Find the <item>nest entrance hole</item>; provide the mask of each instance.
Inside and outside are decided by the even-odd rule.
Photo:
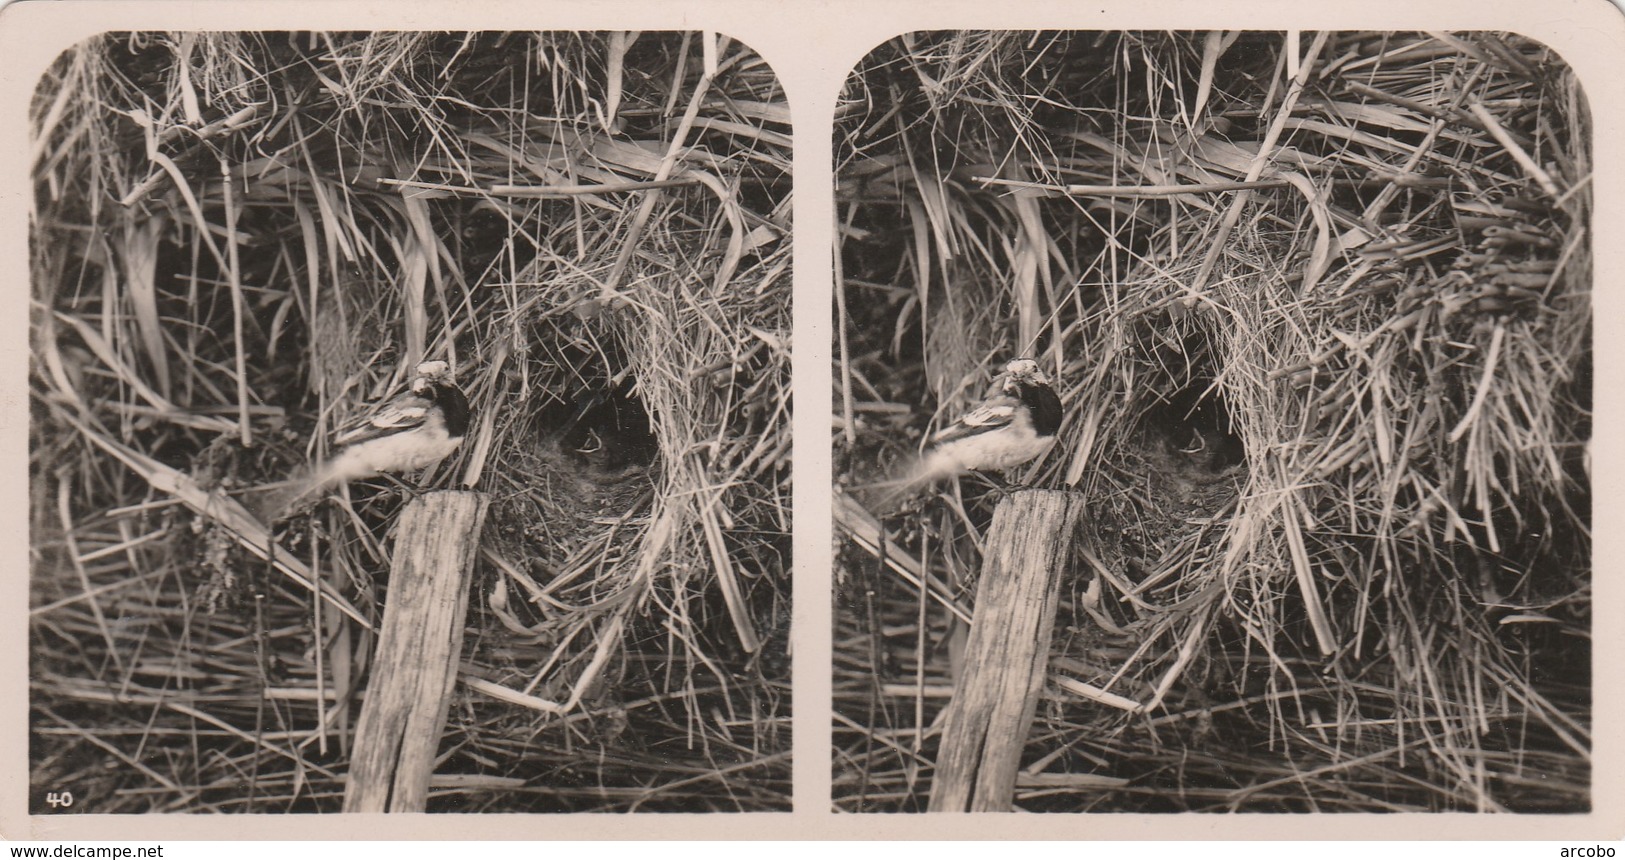
[[[1231,408],[1217,382],[1215,349],[1211,334],[1198,328],[1170,335],[1175,322],[1168,320],[1166,328],[1149,332],[1156,365],[1150,403],[1141,414],[1142,437],[1149,443],[1160,442],[1166,453],[1213,472],[1221,472],[1245,462],[1245,450]]]
[[[1159,437],[1174,451],[1203,461],[1210,470],[1219,471],[1245,462],[1245,451],[1242,441],[1236,433],[1229,406],[1209,375],[1196,374],[1183,385],[1162,398],[1146,411],[1143,421],[1150,437]]]
[[[538,417],[545,434],[555,441],[560,452],[587,465],[610,471],[650,466],[654,462],[658,447],[647,411],[629,382],[616,386],[593,387],[546,406]]]

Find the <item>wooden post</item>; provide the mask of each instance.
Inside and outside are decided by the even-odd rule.
[[[1021,754],[1046,674],[1061,577],[1084,506],[1081,496],[1059,491],[1027,489],[1008,496],[997,506],[986,541],[973,618],[964,655],[964,669],[945,717],[944,737],[937,758],[929,807],[931,811],[1011,811]]]
[[[488,503],[484,494],[466,491],[436,491],[411,500],[399,519],[383,622],[368,686],[357,724],[344,805],[345,812],[424,812],[428,784],[448,710],[461,650],[471,572]]]

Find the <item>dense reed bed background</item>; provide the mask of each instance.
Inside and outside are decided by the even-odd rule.
[[[864,486],[889,476],[928,433],[976,401],[1006,359],[1032,354],[1057,380],[1068,414],[1056,449],[1015,481],[1084,493],[1091,513],[1065,592],[1044,698],[1027,747],[1016,805],[1030,811],[1581,811],[1590,808],[1590,524],[1591,346],[1590,119],[1575,75],[1550,49],[1510,33],[927,32],[903,36],[870,54],[848,81],[837,124],[836,462],[839,479],[835,655],[835,807],[846,811],[921,810],[957,661],[958,619],[968,617],[991,500],[971,477],[887,519],[885,552]]]
[[[779,810],[788,808],[790,116],[775,75],[750,49],[724,37],[694,33],[243,33],[106,35],[65,52],[39,84],[32,111],[31,688],[33,807],[44,812],[46,792],[72,791],[75,812],[252,812],[337,810],[347,749],[383,600],[399,493],[384,481],[361,483],[267,533],[253,514],[257,493],[321,454],[330,430],[373,400],[401,390],[418,360],[451,360],[477,414],[462,449],[425,479],[426,486],[470,485],[492,496],[455,698],[430,797],[430,811]],[[267,537],[280,542],[276,566],[263,561]]]

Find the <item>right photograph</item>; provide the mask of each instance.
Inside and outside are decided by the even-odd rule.
[[[1581,83],[1559,54],[1512,32],[930,31],[905,34],[873,50],[847,79],[835,120],[833,801],[837,812],[1586,812],[1592,810],[1592,560],[1589,444],[1592,434],[1592,122]]]

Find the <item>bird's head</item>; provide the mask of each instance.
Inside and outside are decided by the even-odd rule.
[[[1049,378],[1044,374],[1035,360],[1024,358],[1011,360],[1006,367],[1007,380],[1006,385],[1007,390],[1021,384],[1034,385],[1049,385]]]
[[[421,362],[416,368],[416,375],[421,378],[436,380],[444,379],[449,381],[453,375],[449,363],[443,360]]]
[[[422,362],[416,368],[416,375],[410,386],[411,392],[420,394],[432,384],[439,382],[453,382],[453,374],[448,362],[441,360]]]

